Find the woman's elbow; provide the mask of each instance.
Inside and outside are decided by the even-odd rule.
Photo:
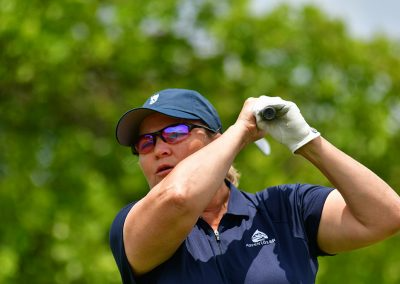
[[[181,214],[188,214],[193,210],[195,209],[193,202],[193,197],[189,194],[187,189],[183,188],[181,186],[171,185],[167,190],[166,189],[162,195],[160,200],[169,208],[177,210]]]

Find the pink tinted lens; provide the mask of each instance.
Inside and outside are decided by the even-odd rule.
[[[177,143],[187,138],[189,134],[190,130],[189,126],[187,125],[181,124],[179,125],[173,126],[165,128],[162,132],[162,137],[165,142],[172,144]]]
[[[151,135],[145,135],[141,136],[135,147],[137,152],[141,154],[144,154],[150,152],[153,148],[155,144],[155,141],[153,136]]]

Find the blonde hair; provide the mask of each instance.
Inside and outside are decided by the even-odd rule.
[[[240,174],[238,170],[232,165],[229,170],[226,176],[226,179],[230,182],[235,186],[237,187],[239,184]]]

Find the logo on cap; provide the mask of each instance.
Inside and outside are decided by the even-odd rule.
[[[150,104],[151,105],[155,103],[158,99],[159,98],[159,94],[157,94],[153,95],[150,99],[149,105]]]

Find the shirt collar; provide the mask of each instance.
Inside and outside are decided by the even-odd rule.
[[[228,181],[226,181],[226,183],[230,190],[230,194],[228,204],[227,214],[238,215],[246,216],[250,216],[249,208],[250,204],[248,199],[246,199],[242,192],[237,189],[233,184]]]

